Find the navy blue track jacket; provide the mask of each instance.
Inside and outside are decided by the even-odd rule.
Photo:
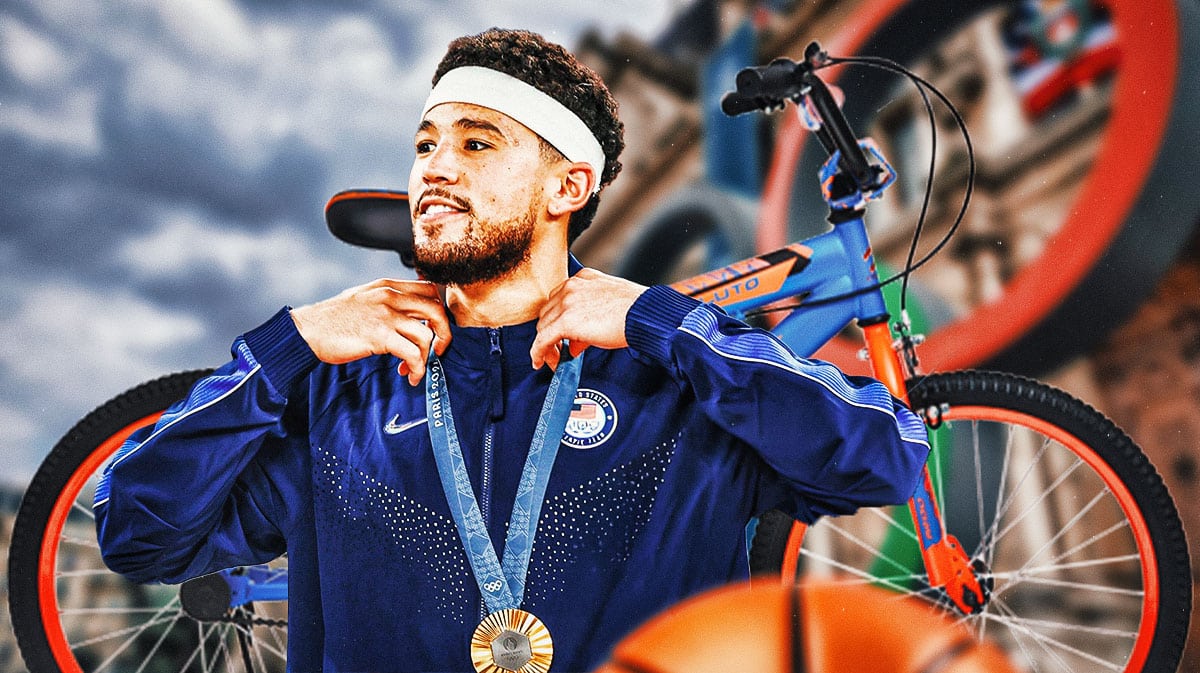
[[[395,371],[399,360],[385,355],[336,366],[319,363],[284,310],[234,343],[232,361],[196,385],[188,397],[122,447],[99,484],[94,507],[103,554],[111,568],[137,581],[177,582],[230,566],[263,562],[288,552],[290,671],[470,671],[469,638],[483,615],[480,596],[440,484],[425,419],[424,385],[413,387]],[[665,607],[705,589],[747,576],[744,529],[751,517],[778,506],[806,520],[909,499],[929,450],[923,425],[876,381],[845,376],[831,365],[797,358],[778,339],[661,285],[639,297],[626,319],[627,350],[588,350],[572,415],[552,472],[534,543],[523,607],[543,620],[555,641],[554,672],[586,671],[595,666],[621,637]],[[501,556],[514,493],[552,372],[532,369],[529,352],[536,330],[533,322],[495,329],[453,327],[452,340],[442,360],[465,459],[494,545]]]

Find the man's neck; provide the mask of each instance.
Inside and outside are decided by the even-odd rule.
[[[457,324],[468,327],[496,327],[518,324],[537,319],[551,292],[568,278],[566,252],[556,260],[531,260],[499,279],[465,286],[451,286],[446,289],[446,303]]]

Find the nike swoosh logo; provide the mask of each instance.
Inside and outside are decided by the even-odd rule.
[[[400,424],[396,424],[399,419],[399,414],[397,414],[383,427],[384,432],[389,435],[396,435],[427,422],[427,418],[419,418]]]

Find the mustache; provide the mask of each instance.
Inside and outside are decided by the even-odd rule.
[[[437,187],[433,187],[423,192],[416,203],[416,212],[420,212],[423,208],[423,204],[426,199],[432,197],[437,197],[451,202],[461,209],[468,212],[472,211],[472,207],[469,201],[464,198],[458,196],[446,189]]]

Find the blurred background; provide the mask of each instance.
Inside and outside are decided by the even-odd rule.
[[[1200,146],[1196,91],[1180,83],[1200,65],[1187,40],[1159,39],[1169,27],[1138,30],[1111,20],[1117,2],[994,2],[954,0],[702,0],[432,3],[261,1],[14,0],[0,7],[0,523],[4,549],[24,486],[59,437],[92,408],[137,383],[169,372],[217,365],[226,359],[230,341],[286,304],[301,305],[380,276],[408,275],[394,254],[353,248],[328,235],[321,210],[332,193],[352,187],[404,188],[412,155],[411,138],[433,69],[450,38],[495,26],[532,28],[572,49],[607,81],[621,105],[627,144],[622,175],[606,190],[597,220],[573,248],[584,263],[646,282],[670,282],[822,230],[826,210],[816,190],[817,152],[785,115],[726,119],[716,106],[738,68],[782,55],[798,58],[814,38],[835,54],[873,54],[901,61],[943,90],[962,110],[973,137],[978,171],[971,209],[951,244],[916,275],[912,309],[928,339],[921,362],[927,372],[980,366],[1036,376],[1066,389],[1108,414],[1142,446],[1164,476],[1191,534],[1193,559],[1200,555],[1197,468],[1200,452],[1200,217],[1189,152]],[[919,95],[900,80],[852,70],[839,74],[852,122],[878,140],[903,177],[870,217],[877,258],[890,269],[902,268],[925,187],[931,135]],[[932,198],[920,252],[930,250],[952,223],[964,190],[965,147],[947,116],[939,114]],[[852,371],[862,369],[850,339],[838,340],[818,354]],[[0,670],[21,670],[8,627],[0,629]],[[1181,671],[1200,666],[1192,653]]]

